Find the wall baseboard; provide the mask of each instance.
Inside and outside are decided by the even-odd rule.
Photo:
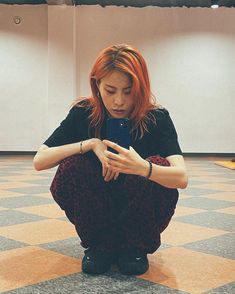
[[[235,153],[196,153],[186,152],[182,154],[187,157],[187,156],[190,157],[212,157],[210,156],[217,157],[234,157],[235,159]]]
[[[36,153],[36,151],[0,151],[0,156],[5,155],[3,156],[8,155],[6,156],[11,155],[35,155]]]

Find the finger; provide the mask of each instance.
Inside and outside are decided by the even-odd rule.
[[[116,172],[114,176],[114,180],[116,180],[118,178],[119,174],[119,172]]]
[[[102,142],[108,147],[110,147],[117,151],[119,153],[127,152],[125,151],[128,150],[124,148],[115,143],[108,140],[103,140]]]
[[[106,181],[109,181],[113,179],[114,177],[114,172],[112,172],[106,179]]]
[[[104,164],[102,164],[102,176],[104,177],[106,174],[108,169],[106,165]]]
[[[113,171],[110,169],[108,169],[106,174],[104,178],[105,181],[109,181],[112,177]]]
[[[120,158],[120,156],[119,155],[114,153],[107,150],[104,151],[105,156],[109,159],[115,160],[119,160]]]

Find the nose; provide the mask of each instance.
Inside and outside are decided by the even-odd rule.
[[[121,106],[124,104],[124,98],[122,94],[123,93],[117,93],[114,98],[114,101],[113,101],[115,105],[120,107]]]

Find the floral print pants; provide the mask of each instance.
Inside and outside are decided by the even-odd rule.
[[[82,155],[73,155],[61,161],[53,180],[50,189],[54,199],[65,212],[68,218],[75,226],[75,228],[81,240],[81,245],[85,248],[91,247],[103,250],[119,250],[123,248],[137,248],[146,253],[152,253],[157,250],[161,243],[160,236],[161,232],[167,227],[174,213],[175,207],[178,200],[178,190],[167,188],[145,178],[140,176],[120,174],[116,181],[105,182],[102,176],[102,165],[92,151]],[[155,164],[165,166],[169,166],[169,162],[165,159],[159,156],[152,156],[147,159],[150,160]]]

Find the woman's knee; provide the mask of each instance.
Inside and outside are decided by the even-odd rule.
[[[75,172],[77,173],[75,174],[81,174],[86,175],[84,174],[95,172],[99,167],[99,163],[97,158],[88,153],[89,154],[82,154],[84,155],[77,154],[66,158],[62,160],[59,166],[59,170],[62,172],[68,172],[71,174]]]
[[[165,158],[158,155],[153,155],[155,156],[151,156],[145,159],[149,161],[150,161],[155,164],[163,166],[170,166],[170,165],[169,161]]]

